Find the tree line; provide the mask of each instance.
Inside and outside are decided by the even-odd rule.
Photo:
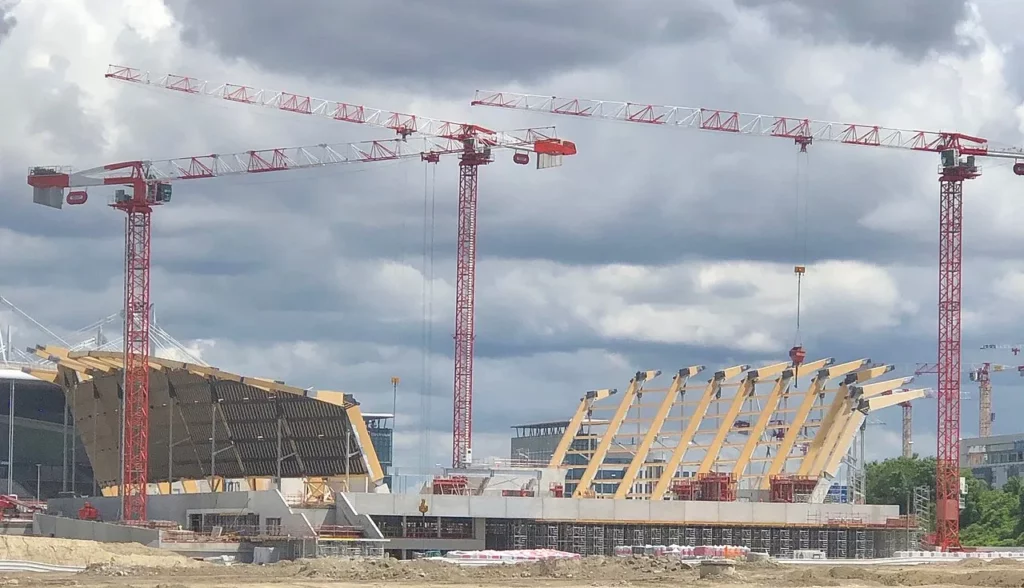
[[[960,515],[961,541],[964,546],[1024,546],[1024,483],[1017,477],[1012,478],[1001,488],[992,488],[984,481],[973,476],[969,470],[963,470],[961,474],[966,479],[967,491],[965,506]],[[934,500],[935,474],[935,457],[923,458],[916,456],[909,458],[900,457],[867,463],[866,469],[865,489],[867,503],[899,505],[901,514],[914,513],[914,488],[928,487],[930,498]]]

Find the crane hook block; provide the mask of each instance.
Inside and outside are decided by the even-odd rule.
[[[1019,176],[1024,176],[1024,162],[1015,162],[1013,166],[1013,173]]]
[[[81,205],[87,203],[88,195],[86,191],[72,191],[67,194],[66,200],[67,204],[72,205]]]
[[[520,165],[525,165],[529,163],[529,154],[521,152],[516,152],[513,156],[513,162]]]
[[[805,266],[798,265],[794,267],[794,274],[800,275],[804,274],[806,269]]]
[[[789,350],[789,356],[794,366],[798,366],[802,364],[806,357],[806,352],[802,346],[795,346]]]

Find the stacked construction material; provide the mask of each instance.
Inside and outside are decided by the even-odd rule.
[[[464,565],[510,564],[557,559],[581,559],[579,554],[549,549],[524,549],[522,550],[487,550],[465,551],[461,550],[449,551],[443,559],[457,564]]]
[[[715,558],[738,559],[745,559],[751,548],[740,546],[710,546],[648,545],[646,546],[618,546],[613,549],[613,555],[621,557],[627,557],[637,555],[645,555],[657,557],[675,557],[681,559],[711,559]]]

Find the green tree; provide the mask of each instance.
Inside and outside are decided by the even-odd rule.
[[[1016,477],[1009,480],[1002,488],[994,489],[989,487],[987,483],[974,477],[968,469],[961,473],[968,489],[960,515],[961,543],[966,546],[1024,546],[1024,481]],[[908,501],[912,504],[914,487],[927,486],[934,497],[935,458],[897,458],[866,464],[866,499],[871,504],[899,504],[901,514],[906,514]]]
[[[908,514],[907,508],[908,504],[912,505],[914,489],[922,485],[934,489],[935,467],[935,459],[914,457],[908,458],[902,457],[867,463],[866,469],[866,499],[868,503],[899,505],[901,514]]]

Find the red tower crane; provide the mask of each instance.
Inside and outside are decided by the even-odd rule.
[[[490,149],[478,146],[506,146],[507,136],[473,124],[458,123],[285,92],[267,90],[236,84],[213,84],[193,77],[171,74],[155,77],[139,69],[111,64],[105,77],[112,79],[199,96],[211,97],[254,106],[389,129],[405,138],[415,134],[443,138],[464,143],[466,147],[460,155],[459,200],[456,278],[453,416],[453,467],[464,467],[472,461],[472,419],[476,258],[477,240],[477,212],[479,167],[491,163]],[[534,140],[532,149],[537,155],[537,169],[560,166],[563,156],[576,155],[576,146],[572,142],[555,138],[553,127],[518,131],[530,133]],[[529,164],[529,158],[525,149],[517,147],[512,160],[518,164]]]
[[[940,153],[939,180],[940,188],[939,264],[938,395],[937,471],[936,478],[937,546],[946,549],[959,549],[959,453],[961,345],[961,291],[962,199],[963,181],[978,177],[982,170],[976,163],[977,156],[1014,159],[1014,174],[1024,175],[1024,150],[1017,148],[994,149],[986,139],[959,133],[896,129],[875,125],[850,124],[780,116],[749,114],[726,110],[567,98],[506,92],[477,91],[472,104],[476,105],[670,127],[790,139],[802,150],[818,141]]]
[[[979,437],[986,437],[991,436],[991,430],[995,415],[992,409],[992,395],[991,372],[1006,371],[1012,369],[1017,369],[1019,375],[1024,377],[1024,366],[1011,366],[986,362],[973,367],[969,375],[971,380],[979,383],[979,416],[980,420],[979,427]],[[982,350],[1009,349],[1015,356],[1019,354],[1022,348],[1022,344],[986,344],[981,347]]]
[[[545,151],[548,139],[528,130],[521,133],[503,133],[501,141],[458,140],[430,136],[411,142],[404,139],[246,151],[232,154],[216,154],[159,161],[130,161],[74,172],[67,168],[51,166],[30,168],[27,183],[33,187],[33,202],[61,209],[63,203],[80,206],[88,200],[87,187],[126,186],[129,190],[117,189],[110,205],[126,213],[125,245],[124,336],[124,362],[125,370],[123,426],[122,515],[125,520],[145,520],[148,471],[149,328],[151,215],[155,207],[170,202],[173,181],[316,168],[333,165],[366,163],[410,159],[437,162],[442,155],[455,154],[464,159],[474,152],[489,152],[493,148],[510,148],[518,153]]]

